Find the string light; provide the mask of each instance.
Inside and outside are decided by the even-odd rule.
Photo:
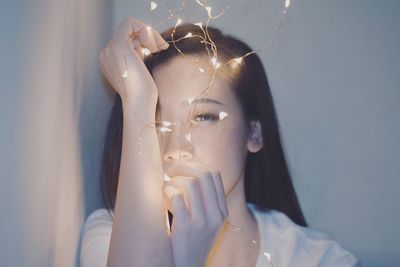
[[[160,130],[160,132],[164,133],[167,132],[172,132],[172,129],[170,128],[165,127],[161,127]]]
[[[193,24],[199,27],[202,28],[203,26],[202,22],[197,22],[199,23],[195,23]]]
[[[265,257],[266,255],[267,260],[270,261],[271,261],[271,255],[269,253],[265,252],[263,253]]]
[[[212,9],[210,6],[206,6],[205,8],[209,16],[211,17],[211,13]]]
[[[145,56],[149,56],[151,53],[151,51],[147,48],[142,48],[142,54]]]
[[[152,11],[156,9],[158,5],[157,4],[156,2],[152,1],[151,0],[150,6],[150,10],[152,10]]]
[[[215,68],[219,68],[220,67],[220,63],[218,62],[216,57],[213,57],[211,60],[212,63]]]
[[[172,125],[172,123],[167,121],[162,121],[162,123],[161,121],[162,125],[168,127]]]
[[[219,113],[219,120],[222,120],[228,116],[228,113],[227,113],[223,111]]]
[[[204,9],[207,15],[207,19],[205,25],[201,22],[192,23],[197,26],[202,30],[203,35],[194,35],[190,32],[183,37],[175,40],[174,35],[177,28],[183,21],[181,17],[177,18],[175,26],[171,34],[171,41],[176,49],[182,56],[186,57],[186,55],[175,45],[183,39],[192,38],[199,38],[201,44],[203,44],[213,68],[210,78],[206,87],[200,94],[200,96],[208,92],[218,70],[223,65],[228,65],[237,70],[241,65],[246,57],[266,49],[268,45],[270,45],[276,37],[283,23],[287,10],[291,4],[291,0],[284,0],[284,7],[279,25],[277,27],[270,40],[267,41],[264,47],[256,51],[252,51],[243,55],[238,55],[235,57],[222,64],[218,60],[218,50],[208,31],[208,26],[211,20],[218,18],[224,14],[229,7],[225,8],[217,16],[212,16],[213,11],[212,7],[207,4],[207,0],[193,0],[201,7]],[[186,5],[187,0],[181,0],[181,5],[177,10],[173,10],[170,8],[168,0],[165,1],[168,11],[168,15],[166,19],[154,27],[162,25],[166,21],[181,15]],[[177,124],[169,122],[163,121],[161,122],[155,122],[155,124],[159,125],[158,130],[162,133],[170,132],[173,130],[169,127]],[[270,253],[264,251],[260,244],[255,239],[250,239],[251,243],[257,246],[267,260],[271,267],[273,266]],[[234,225],[229,222],[230,226],[237,231],[249,237],[240,227]],[[219,120],[222,121],[229,115],[225,111],[219,112]],[[154,11],[158,6],[157,2],[151,1],[150,4],[150,10]],[[197,67],[200,73],[204,73],[206,71],[197,64],[197,60],[191,60]],[[191,145],[192,139],[190,132],[185,134],[185,138]],[[142,48],[142,52],[145,57],[152,53],[146,48]],[[170,234],[170,227],[168,217],[166,213],[167,228]],[[164,181],[171,181],[171,179],[168,175],[164,175]],[[122,76],[125,79],[128,75],[127,67]],[[140,147],[141,143],[142,129],[137,146]],[[188,99],[189,106],[193,104],[194,98]],[[150,31],[152,28],[149,26],[146,28]],[[139,148],[137,153],[141,154],[141,150]],[[152,126],[150,123],[146,126]]]
[[[243,58],[241,57],[237,58],[234,58],[234,61],[239,64],[242,63]]]
[[[164,174],[164,181],[167,182],[172,181],[172,179],[166,174]]]
[[[122,73],[122,78],[125,78],[123,79],[127,78],[128,74],[128,67],[126,57],[125,53],[124,55],[123,53],[125,65],[125,70],[123,74]]]

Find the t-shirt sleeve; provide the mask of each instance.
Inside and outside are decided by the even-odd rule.
[[[340,246],[341,245],[337,243],[333,241],[332,240],[332,244],[326,249],[324,254],[319,265],[321,267],[361,267],[361,264],[355,256],[351,253]]]
[[[314,255],[317,262],[316,266],[321,267],[361,267],[361,266],[357,258],[350,252],[345,249],[337,242],[333,240],[327,235],[323,233],[313,229],[299,226],[292,223],[292,227],[296,228],[295,232],[300,243],[303,244],[303,249],[310,255]]]
[[[107,263],[108,252],[110,243],[112,227],[112,218],[106,209],[99,209],[90,214],[88,218],[87,218],[83,227],[82,234],[80,254],[80,267],[106,267]]]
[[[273,211],[268,213],[264,213],[261,217],[263,224],[263,235],[264,249],[271,254],[274,266],[285,266],[332,267],[362,267],[357,258],[350,252],[345,249],[337,242],[333,240],[327,235],[311,228],[299,226],[293,222],[283,213],[277,211]]]

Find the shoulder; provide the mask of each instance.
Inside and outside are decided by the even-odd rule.
[[[343,248],[340,244],[333,240],[327,235],[319,231],[298,225],[291,220],[286,214],[276,210],[272,210],[265,212],[259,210],[253,206],[251,208],[257,220],[259,227],[261,238],[262,248],[271,255],[272,262],[277,266],[340,266],[360,266],[358,261],[353,254]]]
[[[82,267],[101,266],[106,266],[107,259],[110,240],[111,236],[113,219],[113,213],[110,214],[106,209],[98,209],[91,213],[86,219],[82,229],[82,233],[80,253],[80,262]]]

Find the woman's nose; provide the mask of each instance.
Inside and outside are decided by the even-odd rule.
[[[176,131],[176,132],[171,133],[167,136],[164,137],[163,156],[163,160],[167,162],[183,160],[192,158],[192,148],[190,138],[190,134],[183,132]]]
[[[187,149],[186,148],[182,149],[177,148],[175,149],[171,149],[165,152],[163,156],[164,161],[168,162],[184,160],[191,159],[192,157],[192,153]]]

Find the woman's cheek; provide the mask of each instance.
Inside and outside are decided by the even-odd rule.
[[[216,134],[212,141],[208,146],[207,152],[203,151],[202,158],[208,166],[215,170],[217,170],[221,173],[221,177],[224,185],[225,192],[230,191],[237,181],[237,180],[241,175],[245,164],[246,156],[246,141],[239,132],[229,131],[226,130],[217,134]]]

